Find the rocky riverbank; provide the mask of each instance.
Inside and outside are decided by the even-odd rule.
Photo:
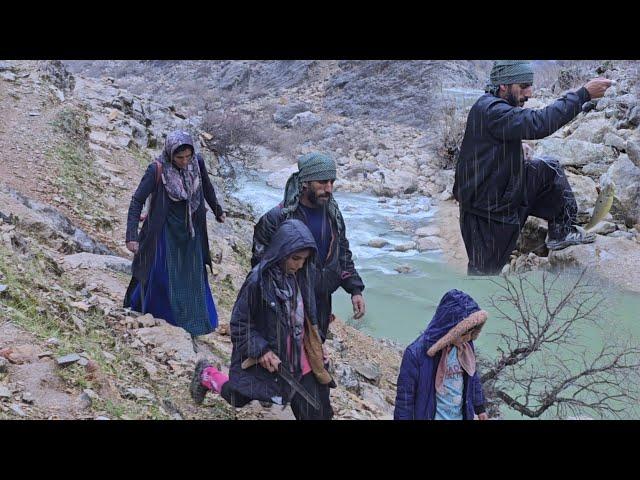
[[[187,332],[154,318],[120,308],[129,277],[131,255],[122,246],[129,199],[150,159],[155,155],[162,132],[190,125],[173,110],[128,93],[109,80],[97,81],[70,76],[59,62],[4,62],[0,106],[0,145],[12,152],[12,162],[3,162],[0,173],[0,367],[0,418],[173,419],[206,418],[291,418],[290,410],[266,409],[258,404],[235,410],[220,399],[209,396],[203,408],[193,404],[188,395],[188,384],[195,361],[203,356],[223,366],[228,364],[231,348],[228,330],[230,311],[247,269],[254,220],[249,208],[225,194],[222,177],[212,177],[229,214],[226,224],[208,223],[214,266],[211,282],[220,317],[220,328],[193,344]],[[394,404],[393,384],[400,359],[399,348],[379,342],[337,321],[332,326],[333,337],[328,343],[333,372],[340,386],[331,392],[338,418],[390,418]],[[217,173],[215,156],[207,155],[212,172]]]

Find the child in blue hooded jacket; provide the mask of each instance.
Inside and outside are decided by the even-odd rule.
[[[476,414],[480,420],[488,419],[484,406],[485,400],[476,366],[475,352],[473,344],[486,320],[487,315],[467,293],[453,289],[444,295],[427,329],[405,350],[397,383],[397,392],[394,416],[395,420],[473,420]]]

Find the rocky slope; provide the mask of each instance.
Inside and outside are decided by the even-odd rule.
[[[220,315],[220,329],[193,344],[187,333],[160,320],[120,308],[129,277],[131,255],[123,248],[126,212],[131,195],[166,131],[177,128],[193,129],[192,123],[170,107],[130,93],[110,79],[96,80],[69,75],[60,62],[13,62],[0,62],[2,88],[0,92],[0,145],[12,155],[0,168],[0,406],[0,418],[291,418],[290,410],[266,409],[258,404],[236,411],[219,398],[208,397],[203,408],[192,404],[187,390],[193,365],[201,355],[223,366],[228,364],[231,348],[228,329],[230,310],[247,271],[253,220],[250,209],[225,195],[222,177],[212,177],[229,214],[225,225],[209,221],[210,246],[215,259],[211,282]],[[399,360],[398,347],[384,345],[337,321],[332,327],[333,338],[327,343],[340,387],[331,391],[338,418],[389,418],[392,411],[392,393]],[[217,174],[216,156],[205,154],[212,172]]]

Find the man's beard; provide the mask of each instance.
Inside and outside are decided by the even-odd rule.
[[[529,99],[526,97],[523,98],[525,99],[521,101],[510,91],[507,92],[507,97],[506,99],[509,104],[514,107],[523,107],[526,102]]]
[[[321,199],[313,190],[309,189],[308,192],[308,199],[311,204],[317,207],[324,206],[330,200],[331,196],[331,194],[327,194],[327,196]]]

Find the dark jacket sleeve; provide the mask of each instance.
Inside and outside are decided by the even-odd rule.
[[[487,110],[489,132],[497,139],[502,141],[517,140],[531,140],[540,139],[550,135],[577,116],[581,111],[582,105],[591,99],[588,92],[583,86],[575,92],[569,92],[546,108],[536,109],[514,107],[503,101],[498,101],[491,103]]]
[[[223,210],[217,199],[215,191],[206,169],[203,157],[198,153],[198,162],[200,169],[204,196],[214,215],[218,219],[224,214]]]
[[[138,241],[138,225],[140,220],[140,216],[145,202],[148,196],[153,193],[156,187],[156,169],[157,167],[155,163],[151,163],[148,167],[135,192],[132,197],[128,211],[127,220],[126,241]]]
[[[240,353],[242,357],[246,357],[259,358],[270,349],[267,341],[262,337],[257,329],[256,320],[259,311],[261,300],[258,290],[259,287],[254,283],[247,281],[243,286],[234,305],[230,322],[230,334],[233,345]]]
[[[341,287],[351,295],[357,295],[361,293],[365,287],[363,282],[357,271],[356,271],[348,241],[346,237],[346,230],[344,222],[341,216],[337,220],[341,222],[341,234],[339,240],[339,248],[340,256],[339,260],[341,269]]]
[[[477,370],[471,378],[472,395],[472,399],[473,403],[474,411],[476,415],[485,412],[485,398],[483,393],[482,384]]]
[[[397,390],[394,413],[394,420],[415,420],[415,409],[416,393],[418,385],[418,365],[415,357],[411,350],[407,348],[404,353],[397,382]]]
[[[267,248],[270,243],[271,239],[277,228],[283,219],[281,214],[282,210],[280,207],[274,207],[260,218],[254,229],[252,249],[251,267],[253,267],[259,263]]]

